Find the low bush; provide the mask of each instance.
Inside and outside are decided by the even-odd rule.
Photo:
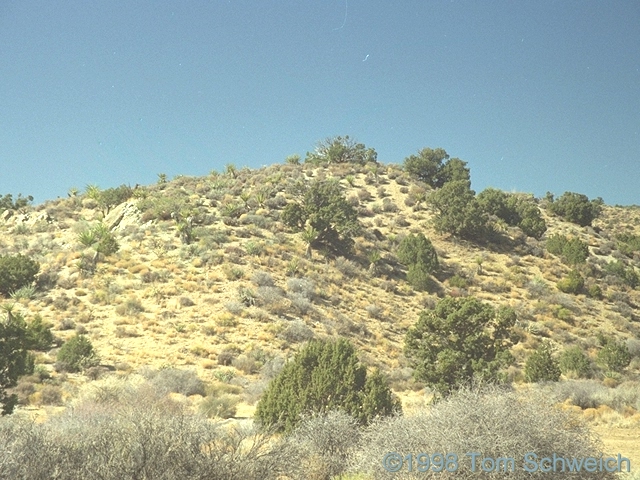
[[[618,343],[611,339],[605,339],[603,347],[599,351],[597,355],[597,362],[610,372],[620,372],[629,365],[631,358],[627,345],[623,343]]]
[[[576,294],[581,293],[584,287],[584,280],[578,271],[572,270],[565,278],[557,282],[556,287],[561,291],[565,293]]]
[[[579,378],[586,378],[590,375],[591,369],[591,363],[587,355],[583,352],[581,348],[576,346],[576,347],[567,348],[560,354],[559,363],[560,369],[564,375]]]
[[[100,362],[89,339],[85,335],[76,335],[63,344],[57,355],[56,369],[60,371],[73,372],[77,372],[96,365]]]
[[[6,296],[13,292],[34,282],[36,275],[40,268],[39,263],[26,256],[20,254],[14,256],[8,255],[0,256],[0,293]]]
[[[555,382],[559,380],[561,374],[561,370],[557,361],[552,356],[550,346],[546,343],[542,343],[528,358],[526,362],[524,371],[525,375],[525,379],[529,382],[544,382],[548,381]]]
[[[555,471],[552,476],[541,472],[531,473],[523,469],[525,455],[531,452],[537,455],[537,461],[555,454],[566,458],[599,457],[601,453],[600,445],[585,423],[568,412],[555,408],[549,397],[542,392],[528,391],[524,394],[497,387],[464,389],[432,406],[428,411],[417,415],[381,419],[365,430],[349,470],[377,479],[447,479],[508,478],[518,480],[553,477],[559,479],[577,478],[574,472]],[[418,470],[421,460],[427,463],[425,458],[413,458],[413,473],[408,473],[408,461],[404,455],[415,452],[429,453],[436,469],[441,463],[450,467],[450,471]],[[513,464],[505,460],[495,471],[478,473],[482,470],[481,458],[514,458]],[[606,472],[587,472],[583,470],[578,478],[593,480],[615,480],[615,474]],[[472,471],[472,460],[465,452],[477,452],[476,469]],[[381,459],[389,459],[390,470],[384,469]],[[389,457],[389,452],[400,452],[397,458]],[[433,455],[441,452],[445,459]]]

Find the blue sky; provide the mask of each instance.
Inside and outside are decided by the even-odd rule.
[[[306,154],[320,138],[346,134],[377,150],[380,162],[397,163],[424,147],[442,147],[452,156],[468,160],[476,192],[488,186],[535,193],[574,191],[603,198],[608,204],[640,204],[640,2],[579,0],[493,1],[266,0],[196,1],[64,1],[3,0],[0,4],[0,193],[31,194],[39,201],[66,195],[70,187],[132,185],[154,183],[158,173],[203,175],[228,163],[253,167],[282,162],[288,154]]]

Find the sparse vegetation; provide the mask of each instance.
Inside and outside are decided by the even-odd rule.
[[[394,425],[404,424],[406,436],[422,436],[411,411],[434,411],[461,395],[472,409],[486,400],[497,408],[513,390],[466,390],[480,380],[515,385],[527,405],[542,392],[561,409],[572,411],[602,430],[623,427],[635,432],[638,417],[640,268],[640,208],[599,205],[591,226],[580,227],[548,208],[553,199],[489,189],[474,195],[466,163],[433,150],[420,153],[414,167],[380,164],[354,142],[340,146],[327,143],[326,156],[301,163],[299,157],[255,170],[232,165],[202,177],[158,175],[158,184],[102,190],[94,185],[40,205],[14,201],[0,215],[0,259],[21,258],[17,277],[0,273],[1,295],[15,303],[4,306],[0,351],[0,408],[17,412],[0,420],[0,478],[49,478],[51,471],[28,459],[28,452],[67,479],[88,476],[66,422],[79,413],[95,429],[81,437],[104,448],[108,469],[94,458],[83,461],[123,479],[140,464],[136,440],[145,441],[151,456],[172,425],[173,445],[188,445],[189,438],[213,442],[203,449],[166,454],[188,459],[188,470],[166,470],[167,478],[216,478],[202,452],[216,456],[227,476],[301,478],[378,478],[377,465],[371,469],[359,455],[376,451],[369,433],[384,423],[390,446],[395,440]],[[269,412],[292,411],[292,419],[268,417],[286,432],[271,437],[271,431],[228,437],[269,397]],[[302,365],[301,355],[312,343],[333,344],[343,336],[351,346],[303,355],[324,368]],[[251,452],[253,439],[262,443],[261,456],[287,460],[265,473]],[[404,417],[372,420],[378,412],[393,413],[398,405],[389,384],[406,405]],[[110,434],[134,443],[127,458],[107,450],[121,446]],[[26,414],[47,419],[43,427],[13,422]],[[276,396],[276,378],[286,370],[286,398]],[[537,424],[523,425],[518,417],[511,430],[535,435]],[[110,234],[117,248],[100,248],[98,239]],[[457,418],[448,424],[452,432],[467,432]],[[242,457],[252,464],[243,471],[235,462]],[[184,415],[178,427],[164,416]],[[6,311],[20,331],[7,329]],[[142,410],[130,421],[127,413],[133,406]],[[491,438],[509,441],[505,429]],[[110,423],[100,423],[116,411],[119,417]],[[482,424],[475,433],[491,436]],[[225,418],[225,434],[215,426]],[[75,364],[68,349],[80,354]],[[113,209],[130,197],[132,204]],[[341,157],[341,147],[355,149]]]

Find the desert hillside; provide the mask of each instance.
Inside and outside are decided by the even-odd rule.
[[[424,405],[423,383],[413,380],[411,364],[403,351],[406,333],[423,311],[433,309],[443,297],[474,297],[497,308],[506,305],[515,311],[517,340],[511,348],[515,360],[506,373],[509,381],[526,389],[525,362],[542,344],[549,346],[554,357],[575,346],[586,353],[593,368],[586,381],[564,371],[560,383],[572,381],[590,401],[581,402],[572,390],[564,391],[567,409],[575,409],[600,428],[637,428],[640,421],[640,327],[640,292],[631,280],[640,270],[640,251],[633,242],[640,237],[640,208],[604,205],[590,226],[581,226],[551,212],[551,198],[537,199],[525,194],[509,194],[534,204],[547,228],[537,240],[499,218],[487,216],[492,236],[476,240],[437,229],[438,210],[429,199],[437,189],[407,172],[403,166],[377,163],[301,163],[296,159],[255,170],[227,165],[224,171],[197,177],[159,175],[157,184],[104,190],[92,184],[82,191],[71,189],[68,197],[4,210],[0,216],[0,255],[26,255],[40,264],[35,283],[8,294],[1,303],[29,319],[39,316],[53,327],[54,349],[36,354],[36,374],[21,380],[17,388],[21,409],[41,412],[61,409],[81,393],[86,384],[105,380],[101,377],[143,372],[148,378],[165,368],[188,369],[208,386],[190,399],[196,405],[204,395],[225,394],[224,416],[249,417],[267,382],[311,338],[346,337],[356,346],[361,361],[369,368],[379,367],[408,410]],[[360,226],[350,253],[343,256],[316,248],[305,234],[282,221],[286,205],[298,201],[311,183],[337,181],[345,199],[357,212]],[[396,255],[404,237],[422,233],[433,243],[439,261],[425,288],[417,288],[407,280],[407,268]],[[88,337],[100,362],[82,373],[66,373],[55,366],[59,347],[76,334]],[[550,253],[546,242],[557,234],[586,243],[589,252],[585,261],[571,267],[561,255]],[[608,371],[597,358],[604,337],[626,347],[632,360],[617,372]],[[109,233],[118,247],[102,255],[91,235]],[[559,287],[576,268],[585,284],[568,294]]]

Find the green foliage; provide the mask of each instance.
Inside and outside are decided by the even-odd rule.
[[[308,246],[315,249],[324,249],[337,255],[345,255],[351,252],[354,244],[352,237],[358,233],[360,229],[356,211],[346,200],[342,193],[339,183],[335,181],[316,181],[306,190],[300,203],[290,203],[284,208],[281,218],[285,224],[299,231],[304,231],[312,227],[315,237]]]
[[[554,359],[551,354],[551,349],[547,343],[542,343],[527,359],[524,370],[525,378],[528,382],[539,382],[550,381],[555,382],[559,380],[561,374],[561,370],[557,360]]]
[[[533,199],[528,199],[517,195],[511,194],[492,188],[488,188],[478,194],[477,200],[483,211],[489,215],[494,216],[502,220],[510,226],[518,226],[525,234],[534,238],[538,239],[543,235],[547,228],[538,208]]]
[[[433,283],[428,269],[421,262],[414,264],[410,265],[407,271],[407,275],[406,277],[408,282],[415,290],[422,291],[428,291]]]
[[[94,267],[97,262],[100,255],[105,256],[111,256],[119,250],[119,245],[115,237],[104,224],[98,224],[93,227],[84,230],[78,234],[78,241],[83,245],[87,247],[92,247],[96,251],[93,261]]]
[[[593,284],[588,287],[587,294],[590,298],[598,299],[602,299],[603,293],[602,295],[602,290],[599,285],[595,284]]]
[[[570,239],[563,235],[555,234],[547,239],[546,244],[546,249],[551,253],[560,256],[565,264],[574,265],[585,263],[589,255],[589,251],[588,244],[582,241],[578,238],[572,238]]]
[[[301,416],[311,413],[325,414],[333,410],[340,410],[352,416],[362,423],[368,423],[377,416],[392,415],[400,411],[400,402],[390,391],[384,379],[377,371],[368,376],[365,367],[359,363],[355,349],[351,343],[343,338],[336,341],[311,341],[288,362],[281,371],[269,384],[257,406],[255,416],[257,422],[264,427],[271,427],[289,432],[300,422]]]
[[[402,263],[408,266],[407,280],[416,290],[427,290],[430,283],[430,274],[437,270],[439,265],[436,251],[431,242],[421,233],[416,235],[410,234],[402,240],[398,249],[397,256]]]
[[[605,265],[604,270],[606,273],[617,277],[623,282],[630,287],[633,288],[638,287],[639,279],[637,274],[632,266],[627,267],[621,260],[609,262]]]
[[[420,233],[416,235],[412,234],[405,237],[400,244],[397,253],[398,259],[404,264],[409,266],[415,264],[421,263],[429,273],[434,272],[439,267],[437,254],[430,240]]]
[[[433,193],[428,197],[428,201],[438,212],[434,220],[434,226],[439,233],[448,233],[472,240],[478,240],[484,238],[487,232],[487,223],[486,216],[483,212],[475,197],[475,192],[471,190],[469,181],[462,180],[446,182],[443,187]]]
[[[102,211],[104,215],[107,215],[112,208],[120,204],[130,198],[133,194],[133,189],[126,185],[122,185],[116,188],[110,188],[98,192],[96,199],[99,207]]]
[[[165,196],[159,196],[161,197],[152,196],[142,199],[137,202],[137,206],[143,214],[141,219],[144,223],[150,220],[170,220],[172,214],[177,214],[180,218],[184,218],[190,216],[187,214],[188,206],[184,197]]]
[[[305,162],[316,164],[321,164],[351,163],[364,165],[370,162],[377,162],[377,152],[372,148],[367,148],[364,144],[358,143],[347,135],[343,137],[342,136],[330,137],[318,142],[313,152],[307,152]]]
[[[566,192],[561,196],[549,204],[549,210],[553,213],[581,226],[590,226],[593,220],[599,216],[601,212],[603,203],[602,199],[598,198],[590,201],[586,195],[570,192]]]
[[[300,164],[300,160],[301,158],[299,154],[294,154],[287,156],[285,159],[285,163],[291,165],[296,165]]]
[[[32,373],[34,368],[33,358],[29,353],[30,343],[27,326],[22,316],[13,313],[10,306],[3,307],[7,314],[4,319],[0,319],[0,397],[1,415],[11,414],[17,402],[17,396],[7,393],[7,389],[15,387],[19,376]]]
[[[580,274],[577,270],[572,270],[565,278],[557,282],[556,287],[561,291],[565,293],[576,294],[581,293],[584,287],[584,280]]]
[[[422,312],[417,323],[408,330],[405,340],[405,352],[415,370],[416,379],[435,389],[438,394],[445,396],[467,384],[474,378],[489,381],[499,380],[500,370],[513,362],[509,349],[515,337],[512,331],[516,319],[514,311],[505,307],[497,310],[473,297],[459,298],[448,297],[440,301],[434,310]]]
[[[14,256],[7,255],[5,256],[0,256],[0,293],[6,296],[12,292],[17,290],[32,283],[40,268],[39,263],[24,255],[19,254]]]
[[[33,196],[30,195],[26,197],[23,197],[22,194],[18,194],[18,196],[14,201],[12,194],[5,194],[4,196],[0,196],[0,212],[3,212],[5,210],[17,210],[25,207],[29,205],[33,200]]]
[[[62,345],[57,355],[57,359],[56,368],[63,371],[72,372],[77,372],[96,365],[99,361],[94,351],[92,344],[86,336],[82,335],[75,335]]]
[[[581,348],[576,346],[577,347],[566,348],[561,354],[559,360],[559,366],[562,373],[566,375],[571,375],[578,378],[586,378],[590,375],[591,369],[591,364],[587,355],[583,352]]]
[[[26,324],[26,337],[29,350],[46,351],[50,349],[54,340],[53,334],[51,331],[52,325],[44,321],[40,315],[36,315],[31,321]]]
[[[640,251],[640,235],[628,234],[622,234],[617,236],[617,247],[620,252],[629,257],[633,257],[634,253]]]
[[[457,158],[450,158],[444,149],[440,148],[433,149],[429,148],[424,148],[418,152],[418,155],[412,155],[404,159],[404,170],[409,174],[435,188],[441,187],[448,182],[457,181],[470,181],[470,170],[466,167],[467,163]]]
[[[608,372],[623,372],[621,371],[631,363],[631,355],[627,346],[625,343],[618,343],[609,338],[602,339],[604,344],[597,354],[597,362],[608,370]]]

